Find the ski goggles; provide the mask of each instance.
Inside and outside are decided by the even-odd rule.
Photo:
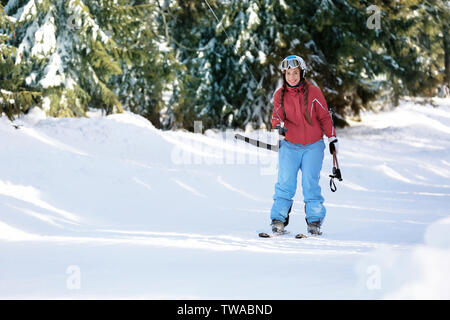
[[[302,59],[300,57],[296,56],[288,56],[282,61],[281,66],[282,71],[284,71],[290,68],[295,68],[299,67],[302,69],[304,69],[304,63]]]

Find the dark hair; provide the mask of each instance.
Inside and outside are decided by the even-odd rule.
[[[302,87],[301,90],[304,96],[305,113],[304,114],[305,118],[308,123],[308,124],[312,125],[312,122],[310,116],[308,112],[308,98],[310,82],[305,79],[307,78],[302,77],[301,78],[300,82],[302,83]],[[284,101],[284,96],[287,84],[286,78],[285,76],[285,72],[283,72],[283,84],[281,94],[281,108],[284,112],[284,105],[283,107]]]

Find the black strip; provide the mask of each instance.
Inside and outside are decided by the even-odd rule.
[[[245,137],[245,142],[249,143],[250,139],[247,137]]]
[[[86,315],[85,311],[88,307],[91,314],[98,314],[98,316],[118,315],[122,318],[138,316],[149,310],[159,310],[164,314],[164,318],[180,320],[201,319],[205,318],[209,320],[224,319],[246,320],[271,319],[287,319],[300,310],[331,310],[335,314],[344,314],[356,308],[363,310],[369,310],[374,317],[384,319],[387,311],[396,318],[400,318],[406,314],[421,311],[439,310],[446,311],[447,304],[446,300],[382,300],[351,300],[351,296],[342,295],[343,299],[329,300],[295,300],[293,296],[288,300],[269,299],[270,291],[262,293],[267,300],[252,300],[251,297],[244,300],[235,299],[231,300],[186,300],[102,300],[76,300],[2,300],[2,311],[10,310],[20,314],[33,315],[37,312],[43,313],[55,307],[65,310],[71,310],[71,314],[80,318]],[[200,310],[209,309],[209,317],[204,313],[200,314],[198,310],[193,314],[193,308]],[[318,298],[317,294],[310,292],[311,298]],[[262,239],[259,241],[272,241]]]

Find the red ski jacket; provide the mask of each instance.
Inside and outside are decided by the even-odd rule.
[[[301,90],[303,85],[296,87],[291,87],[287,85],[284,95],[284,105],[285,115],[281,106],[281,96],[282,88],[278,89],[274,95],[274,107],[272,117],[272,129],[275,129],[276,125],[283,121],[285,126],[288,130],[285,135],[285,139],[295,144],[307,144],[316,142],[323,138],[324,133],[329,138],[336,135],[331,116],[328,110],[327,104],[319,87],[310,84],[309,86],[307,111],[311,120],[311,124],[308,123],[305,117],[305,111],[304,96]]]

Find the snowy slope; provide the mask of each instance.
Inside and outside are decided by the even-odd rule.
[[[267,229],[276,176],[277,154],[233,141],[233,132],[215,133],[164,132],[156,129],[144,118],[128,113],[104,117],[94,114],[85,119],[47,118],[37,109],[15,122],[20,128],[16,130],[4,116],[0,121],[0,298],[107,298],[287,299],[450,298],[450,122],[450,101],[436,99],[437,108],[406,101],[392,112],[364,113],[360,122],[338,132],[340,147],[339,159],[344,181],[337,183],[338,191],[332,194],[328,186],[332,157],[325,155],[321,183],[328,211],[323,236],[297,240],[288,237],[272,239],[257,239],[257,231]],[[289,228],[293,232],[305,232],[302,194],[298,187]],[[266,132],[248,133],[270,141],[271,135]],[[274,289],[274,283],[279,283],[283,289]]]

